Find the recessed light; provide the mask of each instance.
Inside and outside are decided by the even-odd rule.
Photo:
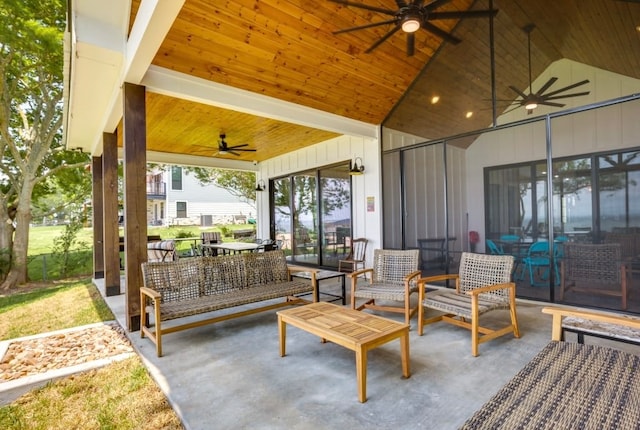
[[[433,96],[431,100],[431,104],[435,104],[439,102],[440,97],[436,95],[437,96]]]
[[[465,118],[471,118],[473,116],[473,112],[472,111],[468,111],[465,116],[467,117]]]

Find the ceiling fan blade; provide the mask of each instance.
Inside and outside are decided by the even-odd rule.
[[[496,10],[481,10],[457,11],[429,12],[427,19],[429,20],[452,19],[474,18],[487,17],[495,16],[498,12],[497,8]]]
[[[254,149],[248,149],[242,148],[232,147],[228,149],[230,150],[228,151],[234,150],[232,151],[249,152],[255,152],[258,150]]]
[[[551,100],[555,100],[565,98],[582,96],[590,94],[590,90],[585,92],[575,93],[563,95],[559,95],[550,97],[543,96],[544,101]]]
[[[396,0],[396,4],[398,7],[400,9],[408,6],[408,4],[403,0]]]
[[[510,109],[503,112],[502,113],[501,115],[506,114],[521,108],[521,106],[519,103],[518,105],[513,107]]]
[[[558,78],[554,77],[551,77],[535,94],[536,96],[540,96],[550,87],[556,82]]]
[[[333,34],[339,34],[353,31],[365,29],[377,26],[391,24],[396,23],[396,19],[392,19],[390,20],[373,23],[363,25],[339,30],[333,32]]]
[[[400,24],[397,24],[396,26],[376,42],[368,48],[365,52],[365,53],[369,53],[376,49],[376,48],[394,34],[401,28]]]
[[[542,101],[538,102],[539,105],[543,105],[557,107],[564,107],[565,105],[565,104],[549,102],[547,101]]]
[[[415,52],[415,33],[408,33],[407,36],[407,56],[413,56]]]
[[[235,149],[243,147],[249,146],[249,145],[245,143],[245,144],[234,145],[232,146],[228,146],[228,149]]]
[[[515,87],[510,85],[509,88],[515,92],[521,97],[524,99],[527,98],[527,95]]]
[[[446,41],[447,41],[453,44],[460,44],[461,40],[432,24],[427,21],[422,23],[422,27],[426,30],[432,33]]]
[[[354,7],[368,10],[388,15],[394,16],[397,13],[394,11],[382,8],[371,6],[365,4],[357,3],[346,0],[329,0],[329,1],[347,6],[351,6]]]
[[[589,83],[589,80],[584,80],[579,82],[578,82],[560,89],[554,91],[549,93],[545,94],[545,98],[558,94],[567,90],[572,89],[585,84]]]

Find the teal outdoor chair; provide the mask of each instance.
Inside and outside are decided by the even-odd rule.
[[[531,286],[547,286],[551,269],[552,260],[549,251],[549,242],[545,241],[540,241],[532,244],[529,249],[526,256],[522,261],[523,267],[520,273],[520,280],[524,279],[525,274],[528,273]],[[560,277],[557,263],[558,251],[557,244],[554,244],[554,250],[553,267],[555,279],[555,283],[559,284]],[[544,282],[538,282],[537,279],[538,279]]]
[[[493,240],[487,239],[486,242],[487,248],[489,252],[489,254],[494,255],[503,255],[505,254],[503,248],[495,243]]]
[[[520,236],[514,235],[502,235],[499,239],[503,242],[518,242],[521,240]]]

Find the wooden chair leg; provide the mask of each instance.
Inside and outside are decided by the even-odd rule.
[[[473,294],[472,299],[471,324],[472,338],[472,355],[477,358],[478,355],[479,333],[479,325],[478,296]]]

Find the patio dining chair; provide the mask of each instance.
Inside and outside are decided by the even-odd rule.
[[[176,251],[175,240],[164,240],[156,242],[151,242],[147,244],[147,262],[159,262],[178,261],[178,254]]]
[[[201,232],[201,237],[202,245],[218,244],[222,242],[221,232]],[[218,255],[218,250],[214,248],[206,247],[206,245],[203,249],[203,255],[216,256]]]
[[[487,248],[490,254],[495,255],[505,255],[504,251],[502,247],[497,245],[493,240],[487,239],[486,238],[486,242]]]
[[[555,277],[554,281],[556,285],[559,285],[560,279],[560,275],[558,267],[559,247],[557,243],[553,244],[554,257],[552,261],[549,251],[549,241],[540,241],[534,243],[530,246],[526,256],[522,260],[522,267],[518,279],[523,280],[527,273],[531,286],[547,286],[547,282],[551,271],[551,266],[553,263],[553,271]]]
[[[410,319],[417,310],[417,305],[411,307],[411,294],[418,292],[417,280],[421,273],[418,269],[419,263],[419,250],[392,250],[374,249],[373,267],[353,272],[349,275],[351,279],[351,308],[358,310],[369,309],[400,313],[404,314],[406,323],[409,324]],[[358,277],[365,274],[371,275],[366,281],[359,283]],[[385,302],[403,302],[402,306],[393,306]],[[365,302],[358,305],[356,301],[365,299]]]
[[[441,321],[472,330],[472,355],[477,357],[479,344],[512,332],[516,338],[520,337],[516,313],[515,290],[515,283],[511,282],[511,275],[514,263],[514,257],[510,255],[492,255],[463,252],[460,260],[459,273],[425,277],[418,280],[419,290],[418,334],[423,335],[424,325]],[[510,324],[497,329],[480,326],[480,316],[496,309],[510,309]],[[426,285],[448,280],[455,280],[456,285],[455,292],[447,289],[427,293]],[[426,307],[443,313],[427,318],[425,313]]]
[[[338,261],[338,272],[346,271],[351,272],[358,270],[359,265],[363,270],[365,267],[366,248],[369,240],[365,238],[358,238],[352,240],[349,254],[345,258]]]

